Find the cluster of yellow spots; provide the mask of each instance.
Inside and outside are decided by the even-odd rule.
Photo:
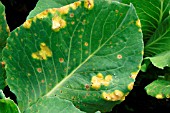
[[[52,19],[52,30],[54,30],[56,32],[60,30],[60,29],[65,27],[66,25],[66,21],[62,19],[62,18],[58,16],[54,16]]]
[[[170,94],[164,95],[160,93],[159,95],[158,93],[155,97],[158,99],[169,98],[170,98]]]
[[[84,7],[88,9],[89,10],[93,9],[94,5],[94,0],[84,0]]]
[[[102,93],[102,97],[104,100],[111,101],[117,101],[121,100],[121,101],[125,100],[125,98],[126,94],[125,96],[123,92],[119,90],[115,90],[114,92],[108,93],[104,92]]]
[[[141,23],[139,18],[136,22],[136,26],[139,27],[138,31],[141,32],[142,32],[141,27]]]
[[[91,81],[92,85],[91,87],[94,89],[98,90],[101,86],[101,85],[108,86],[109,86],[111,79],[112,81],[112,76],[110,75],[108,75],[104,78],[102,74],[100,73],[96,74],[98,75],[92,77]]]
[[[52,51],[47,47],[45,43],[41,43],[40,46],[40,48],[41,50],[37,52],[32,53],[32,57],[35,59],[40,60],[47,60],[47,57],[52,57]]]
[[[63,14],[68,14],[70,8],[73,8],[71,9],[75,10],[81,5],[81,1],[76,1],[78,2],[75,2],[71,4],[64,6],[60,8],[57,8],[57,10],[60,14],[65,15]]]
[[[56,13],[57,9],[58,8],[50,8],[52,9],[48,9],[38,14],[37,14],[35,18],[42,19],[47,17],[49,13],[54,14]],[[34,20],[35,20],[35,19],[34,18]]]
[[[75,2],[69,5],[73,10],[75,10],[81,5],[81,1],[76,1],[78,2]]]

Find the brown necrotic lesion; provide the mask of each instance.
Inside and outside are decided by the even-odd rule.
[[[45,43],[41,43],[40,46],[40,50],[36,52],[32,53],[32,58],[39,60],[47,60],[47,57],[52,57],[52,52],[48,47],[48,45],[47,47]]]

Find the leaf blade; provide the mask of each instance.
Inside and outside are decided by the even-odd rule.
[[[6,79],[4,66],[4,62],[2,60],[2,50],[5,46],[7,37],[8,37],[10,32],[9,29],[9,28],[6,21],[5,14],[5,9],[4,5],[0,2],[0,89],[2,89],[6,86],[5,79]]]
[[[145,87],[145,89],[148,95],[150,95],[157,98],[157,99],[170,98],[169,84],[170,82],[165,80],[157,79],[159,80],[156,80],[151,83]]]
[[[111,110],[113,106],[123,101],[126,95],[133,87],[133,83],[138,72],[142,59],[142,52],[143,48],[142,33],[137,30],[141,29],[136,24],[136,20],[138,23],[138,18],[132,5],[128,6],[117,2],[99,1],[94,2],[95,5],[93,9],[84,8],[86,2],[76,2],[82,4],[74,9],[75,3],[71,5],[68,14],[61,14],[60,9],[48,9],[49,13],[47,15],[41,15],[47,12],[43,12],[32,19],[28,20],[19,28],[13,31],[8,40],[8,48],[5,48],[3,53],[7,66],[7,74],[8,76],[7,81],[11,89],[17,96],[20,109],[23,111],[31,105],[36,103],[38,98],[45,96],[49,97],[54,96],[71,101],[83,111],[90,112],[100,111],[105,112]],[[106,94],[110,96],[118,93],[119,97],[115,99],[108,100],[105,95]],[[94,82],[101,73],[103,77],[99,83],[99,88],[97,89],[98,85]],[[59,20],[61,26],[59,29],[56,20]],[[54,11],[57,10],[54,14],[49,12]]]

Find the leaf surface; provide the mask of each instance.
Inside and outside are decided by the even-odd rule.
[[[6,43],[6,40],[9,35],[9,32],[10,34],[9,28],[6,21],[5,14],[5,8],[1,2],[0,3],[0,89],[3,89],[5,86],[5,80],[6,76],[5,78],[4,62],[2,62],[2,50],[4,47]]]
[[[168,16],[157,29],[153,35],[150,39],[146,44],[145,49],[145,55],[148,56],[152,56],[157,55],[164,52],[170,51],[170,16]]]
[[[10,88],[17,96],[19,107],[23,112],[32,105],[40,105],[36,100],[47,97],[55,97],[70,101],[79,109],[86,112],[94,112],[99,111],[104,112],[111,111],[113,106],[122,102],[133,87],[134,81],[138,73],[141,64],[143,47],[142,33],[140,31],[139,20],[132,5],[127,5],[116,2],[110,2],[102,0],[90,1],[90,6],[87,1],[88,0],[76,2],[66,7],[49,9],[28,20],[21,26],[12,32],[10,37],[8,39],[8,47],[4,49],[3,53],[6,64],[7,76],[7,81]],[[58,106],[62,107],[62,104]]]
[[[151,83],[145,87],[145,89],[148,95],[150,95],[157,98],[157,99],[170,98],[170,81],[163,80],[157,79],[159,80],[156,80]]]
[[[27,109],[25,113],[35,113],[39,112],[42,113],[71,113],[69,112],[74,113],[86,113],[84,112],[83,112],[76,108],[72,103],[72,102],[58,98],[59,97],[44,97],[42,98],[35,104],[28,109]]]

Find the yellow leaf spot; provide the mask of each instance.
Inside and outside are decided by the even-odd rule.
[[[98,72],[97,77],[103,79],[103,76],[100,72],[99,74]]]
[[[41,68],[37,68],[37,72],[41,73],[42,71],[42,69]]]
[[[156,97],[158,99],[163,99],[163,95],[161,94],[157,94]]]
[[[72,19],[74,17],[74,13],[71,13],[70,16]]]
[[[76,23],[73,21],[70,23],[73,25]]]
[[[10,34],[10,29],[8,25],[6,26],[6,30],[8,33],[8,37]]]
[[[102,86],[100,85],[109,86],[111,79],[112,81],[112,76],[110,75],[108,75],[104,78],[102,74],[100,73],[99,73],[95,76],[93,76],[91,81],[92,83],[92,88],[97,90]]]
[[[81,1],[76,1],[78,2],[75,2],[71,4],[70,3],[70,7],[74,10],[76,10],[78,6],[79,7],[81,5]]]
[[[117,57],[118,59],[122,59],[122,55],[120,54],[118,54]]]
[[[31,27],[32,21],[31,19],[27,20],[26,20],[23,25],[24,28],[29,29]]]
[[[79,34],[79,38],[82,38],[84,36],[80,35]]]
[[[62,63],[64,62],[64,59],[63,58],[59,58],[59,62]]]
[[[131,74],[131,78],[135,79],[137,76],[138,72],[132,72]]]
[[[88,42],[85,42],[84,45],[87,46],[88,46]]]
[[[15,32],[15,35],[18,36],[18,34],[19,33]]]
[[[84,3],[84,7],[88,9],[89,10],[93,9],[94,5],[94,0],[85,0]]]
[[[60,30],[60,29],[65,27],[66,25],[66,21],[62,19],[62,18],[58,16],[54,16],[52,19],[52,29],[56,32]]]
[[[139,30],[138,28],[138,32],[142,32],[142,31],[141,27]]]
[[[131,82],[128,86],[128,90],[132,90],[134,85],[134,82]]]
[[[102,97],[104,100],[111,101],[116,101],[121,100],[122,101],[125,97],[125,96],[123,92],[119,90],[115,90],[114,92],[108,93],[104,92],[102,93]]]
[[[144,51],[142,50],[141,54],[142,52],[142,55],[144,55]]]
[[[112,76],[111,75],[107,75],[105,78],[105,81],[111,81],[112,80]]]
[[[40,60],[47,60],[47,57],[52,57],[52,51],[47,47],[45,43],[41,43],[40,46],[40,48],[41,50],[37,52],[32,53],[32,57],[35,59]]]
[[[136,22],[136,26],[141,28],[141,24],[139,18]]]

